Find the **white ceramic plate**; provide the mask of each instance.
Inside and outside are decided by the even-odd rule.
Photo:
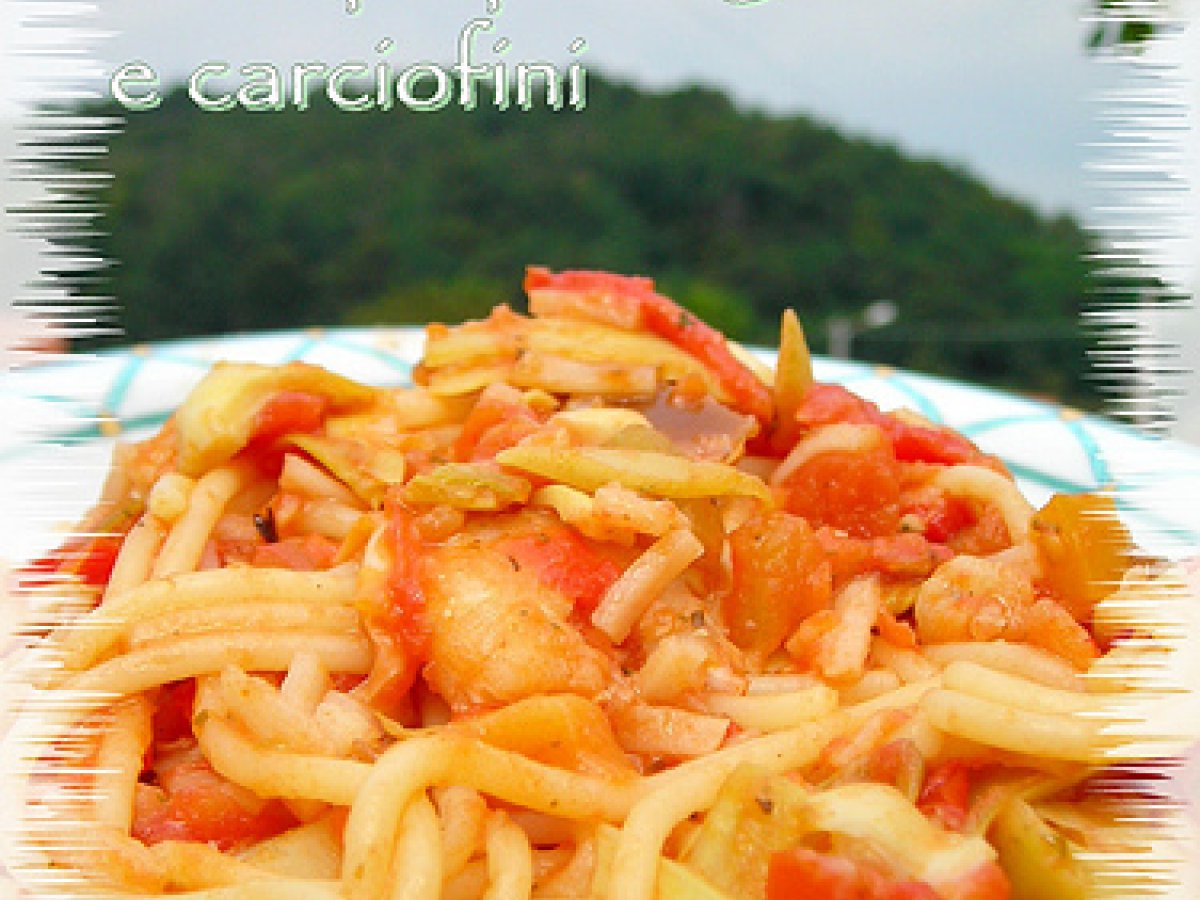
[[[272,363],[302,359],[376,385],[405,383],[424,343],[421,328],[274,332],[154,344],[84,356],[74,356],[0,377],[0,413],[7,425],[0,437],[0,546],[9,562],[40,552],[93,501],[104,476],[114,438],[143,438],[159,425],[215,360],[226,359]],[[1083,491],[1115,484],[1120,505],[1139,542],[1148,550],[1173,557],[1193,553],[1200,547],[1200,450],[1180,443],[1152,439],[1127,428],[1058,406],[948,380],[865,364],[817,359],[817,378],[841,383],[886,408],[909,407],[931,419],[951,425],[1009,464],[1032,502],[1040,503],[1055,491]]]

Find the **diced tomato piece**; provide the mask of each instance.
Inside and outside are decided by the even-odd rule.
[[[74,538],[67,541],[60,547],[24,566],[18,573],[20,588],[28,590],[55,584],[63,577],[72,577],[80,583],[94,587],[102,587],[107,585],[124,540],[124,535],[105,534],[82,538]]]
[[[832,609],[822,609],[804,619],[787,640],[786,647],[787,651],[798,664],[806,671],[815,668],[823,641],[840,621]]]
[[[959,878],[939,885],[941,896],[947,900],[1009,900],[1012,892],[1011,882],[996,861],[983,863]]]
[[[938,543],[945,543],[954,535],[964,528],[974,523],[976,518],[972,504],[964,498],[943,494],[934,500],[910,506],[903,507],[903,514],[918,517],[925,525],[923,533],[928,540]]]
[[[351,691],[363,682],[365,676],[355,673],[330,673],[330,680],[331,688],[336,691],[345,693]]]
[[[426,603],[423,581],[422,542],[415,523],[406,513],[394,512],[390,518],[390,531],[393,566],[389,583],[389,622],[406,647],[422,651],[420,655],[425,656],[430,633],[425,611]]]
[[[536,431],[540,424],[539,416],[521,398],[516,390],[506,385],[486,390],[476,403],[465,421],[452,449],[455,459],[461,461],[480,461],[492,459],[502,450],[515,445],[521,440]]]
[[[881,607],[877,615],[875,626],[879,633],[881,638],[894,646],[907,649],[917,649],[917,640],[915,631],[909,623],[897,619],[887,608]]]
[[[329,399],[323,396],[299,391],[281,391],[271,396],[256,413],[251,441],[270,441],[287,434],[313,432],[321,426],[329,405]]]
[[[652,293],[644,297],[642,306],[643,318],[648,328],[697,359],[713,372],[731,397],[734,408],[753,416],[765,426],[770,424],[773,416],[773,402],[769,389],[743,364],[734,356],[722,334],[663,295]]]
[[[984,455],[966,438],[950,430],[905,423],[889,415],[886,429],[892,438],[895,455],[899,460],[911,462],[915,461],[950,465],[961,464],[980,464]]]
[[[297,494],[284,491],[279,491],[272,499],[269,505],[270,514],[276,536],[288,536],[291,531],[298,530],[299,515],[303,510],[305,502],[304,498]]]
[[[923,464],[905,464],[908,476],[918,485],[915,489],[901,494],[901,522],[911,522],[912,526],[931,542],[948,546],[954,553],[978,556],[985,556],[1011,546],[1012,541],[1005,518],[996,504],[947,494],[926,482],[931,465]]]
[[[949,759],[938,764],[929,771],[917,803],[918,808],[927,816],[940,824],[943,828],[953,831],[961,831],[966,820],[970,802],[972,771],[979,768],[979,763],[957,759]]]
[[[309,534],[302,537],[289,537],[276,542],[258,545],[253,552],[252,565],[259,567],[281,568],[299,571],[315,571],[330,568],[336,557],[338,545],[330,539],[318,534]]]
[[[796,422],[806,428],[838,423],[880,425],[883,415],[877,406],[839,385],[815,383],[806,392],[795,414]]]
[[[392,565],[380,606],[368,613],[367,626],[376,647],[376,661],[368,678],[369,692],[378,704],[397,703],[408,693],[420,669],[430,656],[431,628],[427,616],[424,584],[424,541],[417,519],[404,504],[391,495],[385,498],[384,508],[388,518],[387,535],[392,557]]]
[[[896,459],[902,462],[921,462],[945,465],[970,464],[1003,470],[1003,466],[994,458],[983,453],[967,438],[949,429],[906,422],[894,414],[884,413],[874,404],[838,385],[814,384],[806,393],[796,414],[796,421],[799,425],[810,428],[833,423],[873,424],[881,428],[890,439]]]
[[[16,573],[18,589],[29,590],[50,586],[67,580],[97,588],[107,586],[127,533],[142,513],[143,504],[128,499],[104,511],[91,526],[94,531],[69,538],[61,545],[47,554],[19,568]]]
[[[194,678],[182,681],[170,683],[160,688],[153,718],[154,745],[169,744],[192,735],[192,727],[191,723],[196,687]]]
[[[276,478],[282,466],[283,458],[287,448],[279,439],[289,434],[298,434],[316,431],[322,425],[330,400],[322,396],[299,391],[281,391],[268,398],[256,415],[250,439],[240,455],[251,461],[266,478]]]
[[[869,900],[939,900],[938,895],[927,883],[904,879],[894,879],[869,864],[834,855],[819,853],[802,847],[791,851],[773,854],[769,860],[766,896],[767,900]]]
[[[732,533],[729,542],[732,564],[732,585],[722,602],[724,615],[732,639],[739,646],[765,657],[779,647],[801,622],[830,605],[832,598],[832,571],[813,529],[804,519],[784,512],[775,512],[753,518]]]
[[[594,544],[586,540],[573,529],[562,526],[551,531],[514,536],[505,539],[496,547],[521,567],[531,569],[542,583],[558,591],[571,600],[577,613],[587,615],[593,611],[605,593],[623,572],[622,567],[610,556],[606,555]]]
[[[770,424],[773,414],[773,403],[769,389],[732,353],[723,335],[665,296],[656,292],[652,279],[589,271],[568,271],[553,273],[543,267],[527,267],[525,286],[527,292],[546,288],[583,293],[595,293],[610,303],[622,302],[620,298],[629,298],[628,302],[637,304],[641,323],[648,329],[681,349],[701,362],[714,374],[730,396],[736,409],[754,416],[764,427]]]
[[[926,577],[940,564],[955,555],[948,547],[929,542],[922,534],[902,533],[884,537],[864,538],[850,536],[828,527],[822,527],[815,532],[823,550],[832,564],[835,585],[858,575],[873,572],[900,577]]]
[[[579,295],[589,310],[594,310],[599,320],[628,323],[630,328],[641,322],[640,296],[654,291],[654,279],[642,276],[630,276],[591,270],[570,270],[554,273],[542,266],[527,266],[524,287],[527,294],[546,289]]]
[[[107,585],[124,540],[124,536],[112,535],[103,535],[90,539],[74,569],[85,584],[98,587]]]
[[[551,288],[584,292],[589,291],[598,291],[619,294],[627,294],[654,291],[654,279],[644,276],[632,276],[596,270],[566,270],[556,273],[542,266],[530,265],[526,267],[524,285],[526,292],[541,288]]]
[[[873,750],[868,762],[867,776],[870,780],[895,786],[908,797],[916,796],[924,779],[925,762],[924,757],[912,739],[902,738],[889,741]]]
[[[412,709],[411,691],[425,658],[417,655],[410,645],[394,631],[388,629],[396,627],[392,621],[382,616],[371,616],[366,619],[365,627],[375,652],[371,670],[361,684],[352,684],[351,687],[357,687],[364,701],[393,720],[405,722]]]
[[[946,543],[955,553],[977,556],[986,556],[1012,546],[1012,540],[1006,520],[999,507],[991,503],[986,503],[977,509],[976,520],[949,536]]]
[[[886,442],[871,448],[857,451],[834,451],[818,454],[801,465],[783,484],[785,510],[803,517],[815,526],[826,525],[858,537],[893,536],[899,529],[900,472],[898,464]]]
[[[148,845],[167,840],[182,840],[209,843],[226,852],[275,835],[296,824],[295,819],[279,800],[264,801],[247,789],[231,782],[216,773],[203,759],[197,757],[164,769],[159,775],[162,792],[139,791],[139,802],[135,805],[132,835]]]

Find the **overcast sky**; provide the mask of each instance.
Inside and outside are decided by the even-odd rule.
[[[493,33],[513,41],[506,61],[565,60],[567,46],[578,36],[588,41],[583,65],[660,88],[696,80],[723,87],[744,104],[774,111],[809,113],[854,133],[892,141],[909,151],[965,165],[1001,191],[1026,199],[1044,211],[1070,210],[1084,215],[1095,200],[1083,171],[1089,143],[1100,139],[1095,100],[1117,80],[1114,68],[1087,55],[1081,1],[1057,0],[841,0],[837,4],[771,0],[741,7],[718,0],[502,0]],[[97,46],[97,75],[132,59],[144,60],[165,76],[180,80],[205,61],[222,60],[237,66],[258,60],[283,65],[304,61],[376,60],[375,45],[386,36],[397,42],[388,59],[398,68],[418,60],[451,61],[459,32],[468,19],[486,15],[488,0],[237,0],[97,0],[94,28],[114,35]],[[0,89],[0,102],[10,111],[19,76],[38,63],[7,54]],[[11,47],[16,24],[32,4],[1,0],[5,41]],[[360,6],[357,15],[346,14],[347,2]]]

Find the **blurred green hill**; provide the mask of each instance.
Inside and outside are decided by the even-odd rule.
[[[480,315],[498,301],[521,306],[520,281],[526,262],[654,275],[667,292],[740,339],[773,344],[783,308],[796,307],[817,351],[824,350],[827,321],[887,298],[900,309],[896,323],[857,336],[854,355],[1096,405],[1097,393],[1089,382],[1079,315],[1091,288],[1086,235],[1070,217],[1045,218],[944,162],[909,158],[890,145],[848,137],[806,116],[774,117],[737,108],[722,93],[696,87],[653,94],[589,74],[588,108],[582,112],[460,110],[347,114],[315,100],[308,111],[204,113],[178,90],[155,112],[132,114],[101,165],[114,175],[102,198],[106,210],[89,248],[117,262],[103,278],[74,285],[80,300],[113,295],[122,306],[123,342],[296,326],[442,321]]]

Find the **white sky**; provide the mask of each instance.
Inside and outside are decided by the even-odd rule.
[[[844,0],[834,3],[770,0],[742,7],[720,0],[490,0],[501,7],[493,34],[513,41],[506,62],[565,59],[567,45],[578,36],[588,41],[585,66],[659,88],[698,80],[724,88],[743,104],[779,112],[803,111],[852,133],[897,143],[908,152],[965,166],[996,189],[1049,212],[1068,210],[1093,223],[1110,197],[1095,190],[1084,167],[1098,155],[1093,145],[1104,140],[1100,98],[1121,83],[1122,70],[1086,53],[1085,0]],[[374,61],[377,41],[387,36],[397,43],[388,59],[397,68],[419,60],[450,62],[463,24],[487,13],[488,0],[356,0],[361,12],[349,16],[342,0],[87,0],[70,4],[93,9],[88,28],[112,36],[87,42],[91,51],[72,63],[100,96],[108,74],[126,60],[146,60],[168,79],[181,80],[201,63],[217,59],[233,64]],[[68,4],[54,0],[0,0],[0,155],[9,153],[18,99],[40,91],[35,78],[48,72],[45,59],[16,55],[17,43],[36,46],[42,32],[28,27],[31,12],[45,13]],[[1184,220],[1189,238],[1168,247],[1192,274],[1185,279],[1194,292],[1200,279],[1200,208],[1192,201]],[[1200,314],[1192,312],[1161,327],[1200,349]],[[10,243],[0,242],[0,291],[9,296],[18,281]],[[21,189],[5,176],[0,201],[8,205]],[[1200,440],[1200,403],[1185,412]],[[1192,139],[1189,166],[1200,184],[1200,172]],[[1199,96],[1193,96],[1192,131],[1197,131]],[[1181,0],[1198,14],[1200,0]],[[1200,399],[1200,376],[1190,394]],[[1193,48],[1200,27],[1189,28]]]
[[[856,133],[896,142],[909,151],[962,163],[1003,192],[1014,194],[1047,211],[1067,209],[1083,214],[1095,201],[1083,172],[1087,143],[1100,137],[1093,100],[1116,80],[1113,68],[1086,56],[1081,0],[840,0],[836,3],[771,0],[743,8],[718,0],[503,0],[494,33],[512,39],[509,61],[563,58],[568,42],[582,35],[588,42],[584,65],[659,87],[697,79],[722,86],[745,103],[778,111],[804,111]],[[116,33],[98,49],[106,72],[131,59],[144,59],[167,77],[182,78],[206,60],[275,62],[375,60],[373,46],[385,35],[396,41],[393,63],[451,60],[462,24],[486,13],[488,0],[359,0],[360,14],[348,16],[344,0],[96,0],[95,29]],[[9,103],[20,72],[37,64],[5,55],[0,104]],[[6,41],[30,2],[0,0]]]

